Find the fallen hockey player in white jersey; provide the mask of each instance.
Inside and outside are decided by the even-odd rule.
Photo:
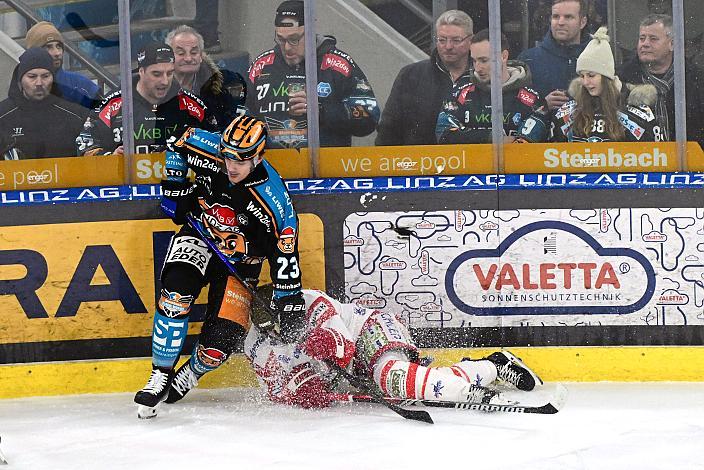
[[[340,396],[334,389],[337,374],[326,365],[324,361],[332,361],[350,372],[371,378],[386,396],[396,398],[459,402],[476,401],[475,385],[487,386],[499,379],[521,390],[529,391],[542,384],[539,377],[509,351],[496,352],[483,359],[475,360],[465,359],[449,367],[433,367],[421,365],[418,360],[418,352],[406,328],[393,313],[365,308],[355,304],[344,304],[317,290],[303,290],[307,322],[298,342],[291,344],[284,343],[276,336],[252,326],[245,340],[244,351],[271,400],[280,403],[308,408],[323,408],[338,400]]]

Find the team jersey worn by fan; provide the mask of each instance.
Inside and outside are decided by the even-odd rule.
[[[320,142],[322,146],[351,146],[351,136],[366,136],[375,130],[380,113],[374,93],[364,73],[349,55],[335,47],[336,39],[330,36],[318,38],[317,56],[318,66],[318,79],[317,92],[319,104]],[[288,113],[289,92],[304,90],[306,79],[304,62],[290,67],[283,58],[280,47],[265,51],[255,58],[248,71],[247,107],[250,113],[266,122],[268,130],[268,148],[298,148],[307,146],[307,115],[293,116]]]
[[[478,83],[474,75],[465,75],[455,85],[450,96],[444,102],[437,120],[436,133],[438,143],[443,144],[468,143],[492,143],[492,114],[490,84]],[[525,120],[542,101],[538,93],[530,87],[530,73],[522,63],[515,61],[509,61],[508,65],[509,78],[503,85],[504,135],[515,136]]]
[[[597,110],[587,133],[575,129],[573,125],[577,103],[574,99],[559,107],[551,118],[542,110],[538,110],[527,119],[518,133],[523,140],[530,142],[604,142],[612,140],[609,136],[604,114]],[[624,131],[624,141],[629,142],[653,142],[662,141],[664,137],[654,114],[648,105],[646,100],[641,102],[640,97],[647,94],[647,89],[650,85],[640,85],[633,88],[628,97],[622,100],[630,102],[617,111],[617,118]],[[573,81],[570,92],[573,96],[582,85]]]
[[[132,91],[133,99],[133,117],[135,153],[148,153],[164,151],[168,139],[173,137],[177,138],[189,127],[196,127],[214,129],[217,124],[200,98],[194,94],[175,85],[170,90],[164,102],[153,106],[137,92],[135,84]],[[82,131],[76,140],[79,153],[83,155],[105,155],[110,154],[123,143],[122,110],[122,94],[120,90],[107,96],[86,120]]]
[[[166,154],[165,175],[167,180],[185,181],[189,170],[195,172],[195,180],[191,186],[196,202],[191,211],[215,242],[217,246],[236,266],[241,263],[250,266],[242,271],[251,272],[251,265],[260,265],[266,258],[269,262],[275,297],[281,297],[297,293],[301,287],[298,247],[298,217],[293,207],[290,196],[281,177],[265,159],[239,184],[232,185],[221,168],[224,164],[219,152],[220,134],[190,127]]]

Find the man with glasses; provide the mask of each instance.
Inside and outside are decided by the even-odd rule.
[[[247,108],[249,112],[265,121],[268,129],[268,143],[270,148],[299,148],[308,146],[307,96],[304,58],[305,54],[303,0],[286,0],[278,7],[275,19],[275,47],[260,54],[249,67],[248,78]],[[331,36],[318,36],[317,41],[318,82],[316,92],[318,96],[320,119],[320,146],[351,146],[351,136],[366,136],[374,131],[378,122],[379,110],[374,93],[364,73],[349,55],[335,47],[336,39]]]
[[[458,10],[448,10],[438,17],[436,24],[437,37],[436,48],[429,59],[405,66],[399,73],[394,83],[379,125],[376,145],[428,145],[436,143],[435,124],[443,101],[450,92],[454,83],[461,78],[469,75],[469,58],[470,42],[473,32],[473,20],[465,13]]]
[[[444,103],[437,120],[436,135],[440,144],[476,143],[492,143],[491,68],[491,49],[488,29],[484,29],[472,37],[470,49],[474,70],[471,77],[467,76],[458,81],[455,87]],[[512,143],[524,121],[542,102],[537,92],[530,88],[531,82],[530,72],[524,63],[509,59],[508,41],[505,35],[501,34],[501,67],[505,142]]]

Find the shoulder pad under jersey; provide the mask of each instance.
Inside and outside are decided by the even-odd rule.
[[[352,71],[355,66],[355,63],[349,55],[337,49],[331,49],[323,54],[320,69],[321,71],[330,69],[339,73],[347,77],[351,76]]]
[[[455,93],[457,101],[460,105],[464,105],[468,100],[468,95],[472,93],[476,90],[476,86],[473,82],[468,82],[458,87]]]
[[[179,104],[179,109],[186,111],[191,116],[195,118],[200,122],[204,121],[206,107],[202,100],[198,96],[187,90],[181,89],[178,94]]]
[[[247,72],[250,82],[254,82],[256,78],[260,76],[264,68],[268,66],[273,64],[275,59],[275,49],[271,49],[262,53],[254,59],[249,68]]]
[[[274,217],[276,225],[277,232],[281,233],[286,227],[290,227],[294,232],[298,230],[295,211],[285,185],[277,171],[265,160],[259,164],[266,168],[268,175],[266,181],[251,188],[257,193],[262,201],[267,205]]]
[[[183,149],[192,151],[198,154],[210,157],[219,157],[220,134],[193,127],[188,129],[174,145],[178,149]]]
[[[531,88],[527,87],[523,87],[518,90],[517,96],[516,94],[518,100],[525,105],[532,108],[539,102],[540,98],[539,94]]]
[[[573,113],[576,106],[576,100],[571,100],[563,105],[556,111],[555,118],[560,119],[567,120]]]
[[[650,122],[655,120],[654,114],[649,106],[645,105],[638,106],[628,105],[626,109],[627,111],[645,121],[646,122]]]
[[[96,110],[99,118],[106,126],[111,127],[112,122],[112,118],[121,112],[122,100],[121,91],[116,91],[104,98]]]

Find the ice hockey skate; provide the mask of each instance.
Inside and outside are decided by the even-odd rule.
[[[148,381],[144,388],[135,395],[134,401],[139,405],[138,410],[138,417],[141,419],[148,419],[157,416],[157,406],[168,397],[170,386],[174,375],[173,371],[166,371],[153,366],[152,372]]]
[[[500,351],[491,354],[486,359],[494,363],[497,369],[498,377],[502,381],[511,385],[522,391],[531,391],[544,382],[527,366],[517,357],[508,351]]]
[[[168,395],[164,402],[169,404],[174,403],[180,400],[192,389],[198,386],[198,381],[199,377],[193,370],[190,365],[190,361],[186,361],[177,371],[169,389]]]

